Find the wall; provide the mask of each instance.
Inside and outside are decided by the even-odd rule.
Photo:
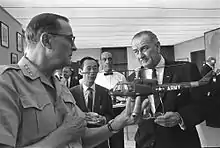
[[[72,55],[72,61],[75,62],[76,62],[82,59],[83,57],[88,56],[92,57],[99,60],[100,58],[101,48],[90,48],[88,49],[77,49],[77,51],[74,51]]]
[[[197,130],[199,134],[200,140],[203,148],[204,147],[220,147],[220,143],[219,139],[220,135],[220,128],[214,128],[206,126],[206,123],[204,122],[198,125],[197,126]],[[203,36],[198,38],[197,38],[187,41],[184,42],[176,45],[174,45],[174,49],[175,59],[183,58],[188,57],[190,60],[190,52],[197,51],[205,49],[204,38]]]
[[[131,47],[127,47],[127,56],[128,66],[128,70],[133,70],[139,67],[140,67],[140,65],[133,52]]]
[[[195,51],[201,50],[205,49],[204,42],[204,36],[200,37],[190,40],[174,45],[174,50],[175,60],[183,58],[188,58],[191,62],[190,56],[190,52]]]
[[[18,32],[22,34],[22,27],[20,23],[16,20],[7,12],[0,6],[0,21],[6,24],[9,28],[9,48],[2,47],[0,44],[0,65],[6,64],[10,64],[11,58],[11,52],[17,53],[18,55],[18,59],[20,59],[21,58],[23,54],[17,51],[16,46],[16,32]]]

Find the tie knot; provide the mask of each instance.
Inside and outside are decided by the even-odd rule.
[[[89,88],[88,86],[87,91],[92,92],[93,90],[90,86]]]

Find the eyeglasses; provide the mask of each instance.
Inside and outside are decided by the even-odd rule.
[[[67,39],[71,44],[73,51],[76,51],[77,49],[74,44],[75,40],[75,36],[71,35],[60,34],[56,33],[50,33],[48,34],[59,36],[61,36]]]

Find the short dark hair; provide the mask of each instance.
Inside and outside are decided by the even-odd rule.
[[[148,35],[150,37],[151,41],[154,41],[152,42],[157,43],[159,41],[156,35],[157,34],[155,34],[151,31],[145,30],[147,31],[142,31],[135,34],[132,39],[133,40],[136,38],[146,35]]]
[[[67,18],[63,16],[51,13],[43,13],[38,15],[34,17],[33,17],[27,26],[25,33],[26,40],[28,43],[35,44],[40,41],[40,35],[44,32],[55,33],[61,29],[60,23],[56,20],[60,19],[63,20],[67,22],[69,22],[68,18]]]
[[[82,70],[84,66],[84,62],[87,60],[94,60],[97,64],[98,68],[99,66],[99,64],[97,60],[92,57],[86,56],[88,57],[84,57],[80,60],[79,65],[80,63],[80,67]]]

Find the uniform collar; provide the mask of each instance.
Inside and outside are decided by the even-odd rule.
[[[32,64],[27,58],[23,56],[19,62],[18,63],[18,64],[21,69],[21,70],[26,77],[28,77],[33,80],[39,78],[40,76],[40,72],[37,68],[37,67]]]
[[[43,75],[35,65],[31,63],[31,61],[27,59],[27,58],[23,56],[19,62],[18,63],[18,64],[21,69],[21,70],[25,76],[31,79],[32,80],[36,80],[34,79],[40,78],[42,82],[53,88],[53,86],[49,81],[44,74]],[[54,77],[53,79],[55,79]]]

